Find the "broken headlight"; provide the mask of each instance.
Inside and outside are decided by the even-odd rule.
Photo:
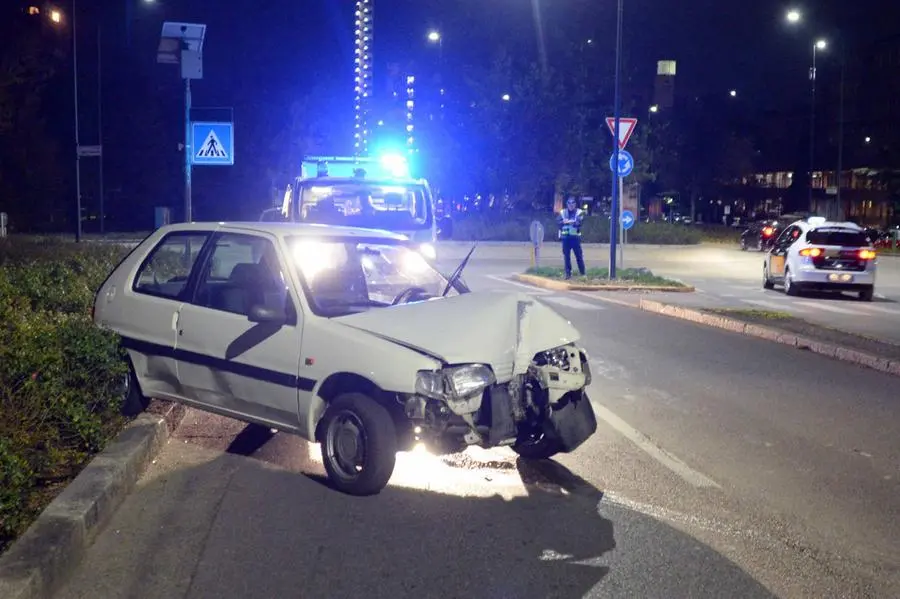
[[[534,361],[537,366],[549,366],[558,368],[562,370],[568,370],[570,367],[570,354],[577,358],[577,350],[572,346],[563,346],[539,353],[535,356]]]
[[[416,384],[416,392],[424,396],[437,399],[464,398],[477,394],[496,382],[494,374],[488,366],[479,364],[471,364],[446,368],[440,371],[421,371],[417,373]]]

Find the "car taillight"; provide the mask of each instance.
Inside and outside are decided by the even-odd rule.
[[[806,256],[815,258],[821,256],[823,253],[822,249],[818,248],[804,248],[799,251],[800,256]]]
[[[863,260],[871,260],[876,257],[876,253],[874,250],[866,249],[861,249],[858,253],[859,258]]]
[[[772,236],[773,232],[774,234],[774,229],[771,227],[764,227],[762,231],[763,235],[767,237]]]

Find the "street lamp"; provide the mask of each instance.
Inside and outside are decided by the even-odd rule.
[[[505,102],[509,102],[510,100],[510,94],[506,93],[501,96],[501,99]]]
[[[659,109],[658,105],[652,105],[651,107],[650,105],[649,111],[652,113],[657,113]]]
[[[730,96],[732,97],[736,97],[737,95],[737,91],[735,90],[731,90],[729,93]]]
[[[810,115],[810,137],[809,160],[809,172],[808,201],[811,210],[813,195],[813,179],[815,155],[815,120],[816,98],[816,61],[818,51],[827,49],[827,41],[823,39],[819,39],[813,44],[812,51],[812,65],[810,71],[811,92]],[[840,179],[840,173],[836,174]],[[840,187],[840,181],[838,181],[838,187]]]
[[[442,37],[440,33],[436,30],[430,30],[427,35],[428,41],[432,43],[436,43],[440,42]]]
[[[790,23],[796,23],[800,21],[802,14],[797,10],[793,9],[786,12],[786,20]]]
[[[54,23],[55,23],[59,24],[62,20],[62,14],[59,10],[53,9],[50,13],[50,20]]]

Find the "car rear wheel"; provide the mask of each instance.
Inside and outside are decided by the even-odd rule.
[[[763,289],[773,289],[774,285],[770,280],[766,266],[764,263],[763,276]]]
[[[126,359],[127,367],[127,372],[124,377],[122,389],[122,405],[121,410],[122,414],[128,417],[132,417],[137,415],[146,410],[150,402],[150,398],[144,396],[141,390],[134,367],[130,359]]]
[[[872,301],[874,297],[874,286],[868,286],[860,290],[858,294],[859,300],[864,301]]]
[[[338,396],[328,407],[323,418],[323,427],[320,441],[324,466],[330,480],[336,489],[351,495],[363,496],[377,494],[386,486],[394,470],[398,445],[395,425],[387,409],[368,396],[361,393],[349,393]]]
[[[793,296],[799,296],[801,293],[799,286],[794,282],[791,274],[789,269],[786,268],[784,276],[784,290],[786,295]]]

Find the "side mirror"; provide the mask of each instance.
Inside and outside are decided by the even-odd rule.
[[[259,304],[251,307],[248,318],[251,322],[260,323],[284,324],[287,319],[283,309],[269,307]]]

